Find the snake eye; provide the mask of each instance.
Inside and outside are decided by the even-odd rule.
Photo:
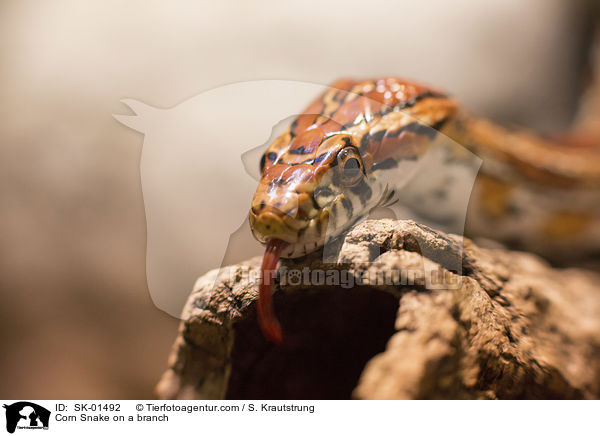
[[[361,157],[357,150],[353,147],[347,147],[338,152],[338,165],[340,177],[343,185],[348,186],[352,186],[361,180],[363,175],[363,166]]]
[[[260,172],[262,175],[264,172],[264,170],[267,164],[271,164],[274,163],[277,158],[277,153],[273,152],[269,152],[262,155],[259,166]]]

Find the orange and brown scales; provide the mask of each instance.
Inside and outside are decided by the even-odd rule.
[[[422,154],[429,137],[423,131],[425,126],[435,126],[444,122],[456,112],[456,103],[438,91],[421,85],[396,78],[384,78],[371,80],[342,80],[335,83],[294,120],[289,129],[272,143],[265,153],[261,162],[262,178],[253,200],[250,220],[256,230],[273,233],[273,227],[288,234],[286,239],[292,243],[292,233],[299,220],[312,219],[318,206],[313,202],[313,192],[326,172],[336,164],[337,153],[343,148],[351,146],[359,150],[366,171],[370,170],[373,164],[391,158],[395,159],[414,158]]]
[[[324,140],[336,135],[342,135],[348,139],[339,136],[337,142],[351,140],[352,142],[344,144],[364,148],[376,159],[385,157],[386,148],[392,146],[391,135],[385,136],[363,143],[364,137],[376,126],[389,128],[400,127],[396,122],[413,115],[412,121],[419,120],[428,125],[432,125],[452,115],[456,109],[455,104],[440,92],[427,87],[395,78],[358,81],[354,80],[342,80],[333,84],[329,90],[311,104],[292,124],[287,132],[275,141],[267,151],[266,155],[277,156],[276,162],[290,164],[311,163],[331,146],[334,142]],[[265,159],[265,169],[274,163],[273,159]],[[389,119],[387,123],[381,123],[387,115]],[[435,101],[426,101],[429,96]],[[406,136],[415,132],[404,132]],[[389,117],[394,112],[399,115]]]

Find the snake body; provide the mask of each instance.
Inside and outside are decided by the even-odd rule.
[[[462,110],[455,99],[431,87],[393,77],[368,80],[342,80],[335,83],[294,120],[287,130],[268,147],[261,160],[261,179],[253,199],[249,217],[254,236],[266,246],[258,309],[260,323],[266,336],[273,341],[281,341],[281,331],[271,309],[270,297],[272,278],[266,278],[268,272],[275,269],[279,256],[291,258],[303,256],[322,247],[328,239],[334,237],[368,214],[374,208],[396,202],[399,194],[407,198],[422,216],[442,221],[453,219],[465,206],[456,202],[452,194],[455,187],[465,182],[456,176],[478,156],[484,161],[469,203],[466,229],[469,235],[488,237],[555,258],[600,251],[600,155],[597,148],[568,146],[527,131],[510,131],[485,120],[474,117]],[[416,189],[402,190],[414,177],[421,177]],[[437,155],[437,163],[426,159],[436,147],[443,151]]]

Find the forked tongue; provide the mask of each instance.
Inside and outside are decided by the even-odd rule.
[[[265,338],[275,343],[280,344],[283,340],[281,328],[279,323],[273,312],[272,301],[272,292],[277,265],[282,251],[289,243],[278,239],[270,239],[267,244],[261,267],[261,274],[259,286],[258,313],[258,321]]]

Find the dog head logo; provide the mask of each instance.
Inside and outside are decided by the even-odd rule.
[[[31,402],[22,401],[7,405],[2,405],[6,410],[6,428],[9,433],[13,433],[17,429],[48,429],[51,412],[43,407]]]
[[[264,249],[252,236],[248,216],[261,174],[260,161],[268,146],[294,123],[299,113],[312,99],[330,90],[328,86],[280,80],[266,80],[231,84],[205,91],[169,109],[160,109],[132,99],[122,100],[134,115],[113,115],[119,122],[145,135],[140,164],[147,230],[146,275],[151,298],[157,307],[174,316],[179,316],[190,290],[199,274],[214,268],[209,277],[216,282],[219,266],[235,264],[264,253]],[[420,159],[404,159],[396,168],[370,175],[364,197],[355,193],[350,215],[338,214],[347,224],[368,217],[368,211],[384,204],[388,214],[397,219],[411,219],[447,232],[462,234],[468,202],[480,162],[478,158],[431,127],[402,114],[411,133],[418,132],[420,138],[438,138],[437,144]],[[336,226],[333,218],[323,233],[332,236],[323,247],[323,262],[335,263],[343,231],[348,231],[352,226]],[[289,181],[279,178],[270,185],[264,200],[273,200],[269,207],[277,208],[279,199],[285,197],[293,207],[296,191],[286,191]],[[287,174],[293,174],[292,165],[301,165],[304,152],[289,152]],[[462,265],[462,257],[456,255],[450,270],[459,271]],[[333,165],[328,164],[330,178],[335,172]],[[332,125],[342,125],[335,118],[333,113]],[[395,143],[384,138],[382,144]],[[460,159],[455,156],[461,148]]]

